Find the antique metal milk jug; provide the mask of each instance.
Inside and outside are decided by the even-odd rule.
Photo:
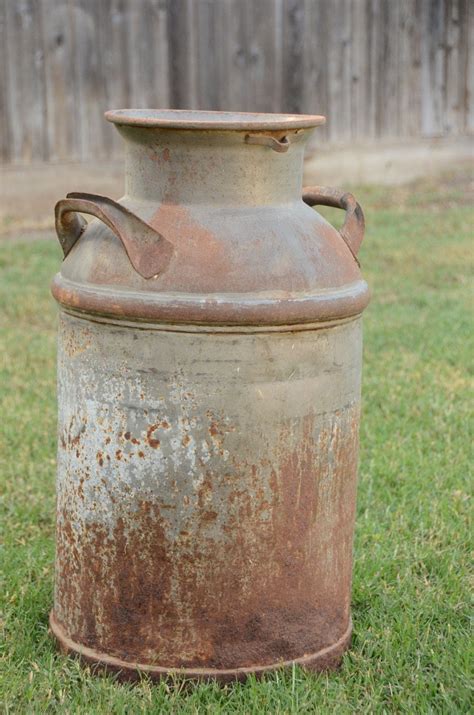
[[[295,662],[314,670],[337,666],[351,636],[350,589],[357,464],[361,367],[361,314],[370,299],[356,257],[364,232],[363,212],[350,194],[317,186],[301,191],[304,145],[321,116],[157,110],[121,110],[106,113],[126,141],[126,194],[119,202],[91,194],[70,194],[56,205],[57,234],[66,257],[51,289],[60,306],[58,374],[59,420],[56,583],[51,627],[62,648],[131,678],[141,671],[156,677],[178,671],[189,677],[241,678]],[[345,225],[339,232],[310,207],[320,203],[346,209]],[[81,214],[95,216],[89,225]]]

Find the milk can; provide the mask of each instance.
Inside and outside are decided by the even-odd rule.
[[[370,299],[356,259],[364,230],[364,215],[351,194],[315,186],[301,191],[304,147],[314,128],[325,121],[321,116],[158,110],[119,110],[106,113],[126,142],[126,194],[118,201],[92,194],[72,193],[56,205],[56,229],[65,257],[51,288],[59,305],[57,537],[55,597],[49,624],[62,649],[131,679],[141,672],[157,677],[176,672],[192,678],[240,679],[294,663],[316,670],[336,667],[351,640],[350,598],[361,381],[361,314]],[[345,223],[338,232],[311,207],[320,203],[345,209]],[[95,217],[88,225],[82,214]]]

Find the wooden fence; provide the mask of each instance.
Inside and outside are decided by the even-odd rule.
[[[113,157],[120,153],[120,143],[111,125],[102,120],[106,108],[159,107],[322,113],[328,116],[327,126],[319,130],[318,142],[344,143],[369,139],[464,134],[474,130],[473,0],[0,0],[0,162],[83,160]]]

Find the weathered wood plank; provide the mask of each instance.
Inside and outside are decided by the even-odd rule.
[[[422,104],[422,134],[426,136],[437,136],[443,133],[443,122],[444,72],[445,64],[444,49],[444,29],[445,19],[444,15],[445,5],[437,0],[422,0],[421,7],[422,41],[421,52]]]
[[[167,20],[167,7],[161,0],[143,0],[136,2],[129,0],[128,27],[129,40],[127,61],[130,69],[130,92],[132,104],[137,107],[166,107],[169,103],[168,68],[168,49],[166,40]]]
[[[47,157],[50,161],[63,160],[76,160],[81,158],[78,142],[78,127],[74,78],[72,25],[71,20],[71,11],[67,0],[41,0],[41,27],[43,36],[45,85],[47,112]]]
[[[421,48],[419,0],[401,0],[400,5],[399,28],[399,114],[398,136],[416,136],[421,131],[421,96],[422,92],[421,79]]]
[[[304,49],[304,78],[302,108],[305,113],[322,114],[328,118],[329,107],[328,86],[328,46],[329,38],[327,33],[329,5],[325,0],[306,0],[305,5],[304,37],[303,41]],[[328,129],[328,124],[318,128],[313,137],[312,142],[314,146],[323,144],[327,141]]]
[[[247,29],[246,6],[239,0],[223,0],[220,14],[221,24],[218,54],[221,71],[220,87],[223,91],[222,109],[229,111],[249,111],[248,92],[248,52]]]
[[[44,58],[41,30],[41,17],[39,4],[33,0],[19,0],[6,3],[6,28],[7,78],[10,94],[7,106],[9,128],[11,133],[12,153],[16,160],[25,162],[48,159],[48,152],[46,126],[48,120],[45,95]]]
[[[281,12],[281,3],[277,3],[273,0],[261,0],[257,3],[252,0],[247,0],[245,9],[247,17],[247,60],[248,82],[247,106],[251,111],[262,112],[271,112],[276,110],[274,98],[278,93],[278,88],[281,82],[281,56],[278,50],[277,38],[275,34],[275,29],[279,24],[277,17],[277,13]]]
[[[367,73],[367,90],[368,102],[366,116],[367,121],[366,132],[366,137],[372,139],[376,137],[377,118],[378,112],[377,95],[379,75],[378,57],[381,40],[380,35],[380,29],[381,25],[380,16],[380,10],[381,6],[379,0],[367,0],[366,14],[369,29],[368,34],[366,61]]]
[[[468,0],[242,0],[0,0],[0,161],[7,162],[74,159],[83,160],[120,154],[123,147],[113,128],[103,121],[103,112],[110,107],[146,106],[256,111],[320,113],[329,117],[327,126],[318,130],[314,141],[336,143],[379,138],[440,135],[474,131],[474,3]]]
[[[217,9],[215,0],[201,0],[196,18],[196,38],[194,46],[196,55],[197,73],[197,108],[214,110],[219,107],[219,57],[218,44],[222,38],[217,21]]]
[[[7,65],[8,59],[7,46],[6,5],[6,0],[0,0],[0,122],[2,129],[0,133],[0,162],[5,163],[9,163],[14,157],[10,140],[11,134],[10,115],[8,108],[10,89],[8,78],[8,69]]]
[[[303,43],[305,18],[305,8],[301,0],[283,0],[283,32],[282,47],[283,51],[282,70],[282,111],[293,113],[302,112],[302,102],[304,83],[304,47]]]
[[[460,38],[460,0],[446,0],[445,17],[445,36],[444,40],[445,50],[444,91],[444,131],[451,133],[455,132],[462,123],[460,95],[464,83],[463,68],[460,62],[459,44]]]
[[[378,107],[377,136],[395,137],[398,135],[400,106],[399,101],[400,68],[399,53],[399,29],[400,21],[399,17],[401,6],[400,2],[389,2],[385,0],[381,5],[381,25],[382,39],[378,61],[379,74],[378,93]]]
[[[282,86],[283,66],[283,61],[282,40],[284,28],[283,23],[283,0],[274,0],[275,7],[274,24],[273,30],[275,53],[275,71],[277,76],[277,80],[275,88],[275,93],[273,99],[273,111],[279,113],[282,111],[283,101],[283,90]]]
[[[367,130],[367,112],[369,104],[370,66],[367,60],[367,51],[369,36],[368,8],[366,0],[352,0],[351,15],[352,19],[351,24],[350,66],[351,70],[350,83],[351,110],[350,114],[351,122],[351,136],[354,141],[366,136]]]
[[[464,130],[474,134],[474,7],[472,2],[468,0],[465,16],[463,38],[465,42],[463,57],[463,61],[465,64],[466,79],[464,89],[464,107],[465,111]]]
[[[130,19],[129,0],[100,0],[100,18],[99,33],[101,48],[101,59],[104,78],[104,109],[109,109],[130,107],[133,103],[131,87],[132,80],[130,62]],[[107,125],[104,129],[104,152],[107,157],[118,155],[122,150],[123,144],[114,127]]]
[[[328,49],[328,83],[329,93],[328,116],[328,134],[331,142],[348,142],[351,137],[351,7],[350,0],[333,0],[330,6],[328,29],[329,44]]]
[[[194,12],[196,6],[189,0],[168,0],[167,5],[168,62],[169,70],[170,106],[174,109],[196,107],[197,103],[195,76],[195,51]]]
[[[90,0],[74,0],[71,9],[72,30],[74,41],[73,51],[75,95],[81,158],[105,156],[104,139],[106,128],[102,113],[106,110],[106,96],[102,57],[103,47],[101,43],[101,18],[100,4]]]

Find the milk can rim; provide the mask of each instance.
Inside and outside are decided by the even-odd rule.
[[[233,112],[179,109],[135,109],[131,108],[110,110],[105,113],[105,118],[112,123],[131,126],[188,129],[215,129],[268,130],[273,131],[314,127],[324,124],[326,120],[324,116],[320,115],[265,113]]]

